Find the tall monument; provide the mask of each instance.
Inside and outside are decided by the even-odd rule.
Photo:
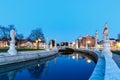
[[[54,50],[58,49],[57,48],[57,43],[55,38],[54,43]]]
[[[85,49],[88,49],[88,44],[86,39]]]
[[[104,28],[103,31],[103,45],[102,54],[100,55],[104,56],[104,54],[108,54],[111,58],[112,56],[112,52],[110,50],[110,42],[108,36],[109,32],[108,28],[108,24],[106,23]]]
[[[52,39],[50,42],[50,49],[54,48],[52,46]]]
[[[75,43],[76,49],[78,49],[78,40],[76,40]]]
[[[11,55],[16,55],[17,53],[16,49],[15,48],[15,40],[16,32],[13,30],[11,30],[10,33],[10,37],[11,39],[9,48],[8,53]]]
[[[48,44],[48,36],[46,39],[46,51],[49,51]]]
[[[95,36],[95,49],[93,50],[98,51],[98,42],[97,44],[98,40],[98,31],[96,31]]]

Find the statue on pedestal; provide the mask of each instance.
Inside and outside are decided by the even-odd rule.
[[[50,49],[54,48],[52,46],[52,39],[50,42]]]
[[[96,31],[95,36],[95,49],[93,50],[98,51],[98,42],[97,44],[98,38],[98,31]]]
[[[57,48],[57,43],[55,38],[54,43],[54,50],[58,49]]]
[[[16,32],[13,30],[11,30],[10,33],[10,37],[11,39],[9,48],[8,53],[11,55],[16,55],[17,53],[16,49],[15,48],[15,40]]]
[[[48,36],[46,39],[46,51],[49,51],[48,44]]]
[[[75,43],[76,49],[78,49],[78,40],[76,40]]]
[[[103,32],[103,45],[102,54],[100,55],[104,56],[104,54],[108,54],[111,58],[112,56],[112,52],[110,50],[110,42],[108,36],[109,32],[108,31],[108,24],[106,22]]]

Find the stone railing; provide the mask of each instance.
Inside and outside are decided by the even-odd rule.
[[[120,80],[119,73],[120,75],[120,70],[117,65],[114,61],[109,55],[108,57],[108,53],[104,53],[104,57],[102,57],[100,56],[101,52],[97,51],[93,51],[99,56],[98,61],[94,70],[90,78],[88,79],[91,80]]]

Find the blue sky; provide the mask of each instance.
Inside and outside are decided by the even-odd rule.
[[[41,27],[46,37],[47,35],[49,39],[56,39],[58,42],[63,41],[73,41],[79,36],[83,36],[87,34],[94,35],[95,31],[98,30],[99,34],[99,39],[103,38],[102,37],[102,31],[105,23],[108,22],[110,33],[110,37],[112,37],[117,38],[117,34],[120,33],[120,0],[0,0],[0,25],[4,25],[5,26],[10,24],[14,24],[15,25],[18,32],[18,33],[22,33],[26,36],[28,36],[30,34],[31,30],[36,28]]]

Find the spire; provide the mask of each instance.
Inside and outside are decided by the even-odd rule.
[[[105,23],[105,28],[108,28],[108,22]]]
[[[98,35],[98,32],[97,29],[95,35]]]

